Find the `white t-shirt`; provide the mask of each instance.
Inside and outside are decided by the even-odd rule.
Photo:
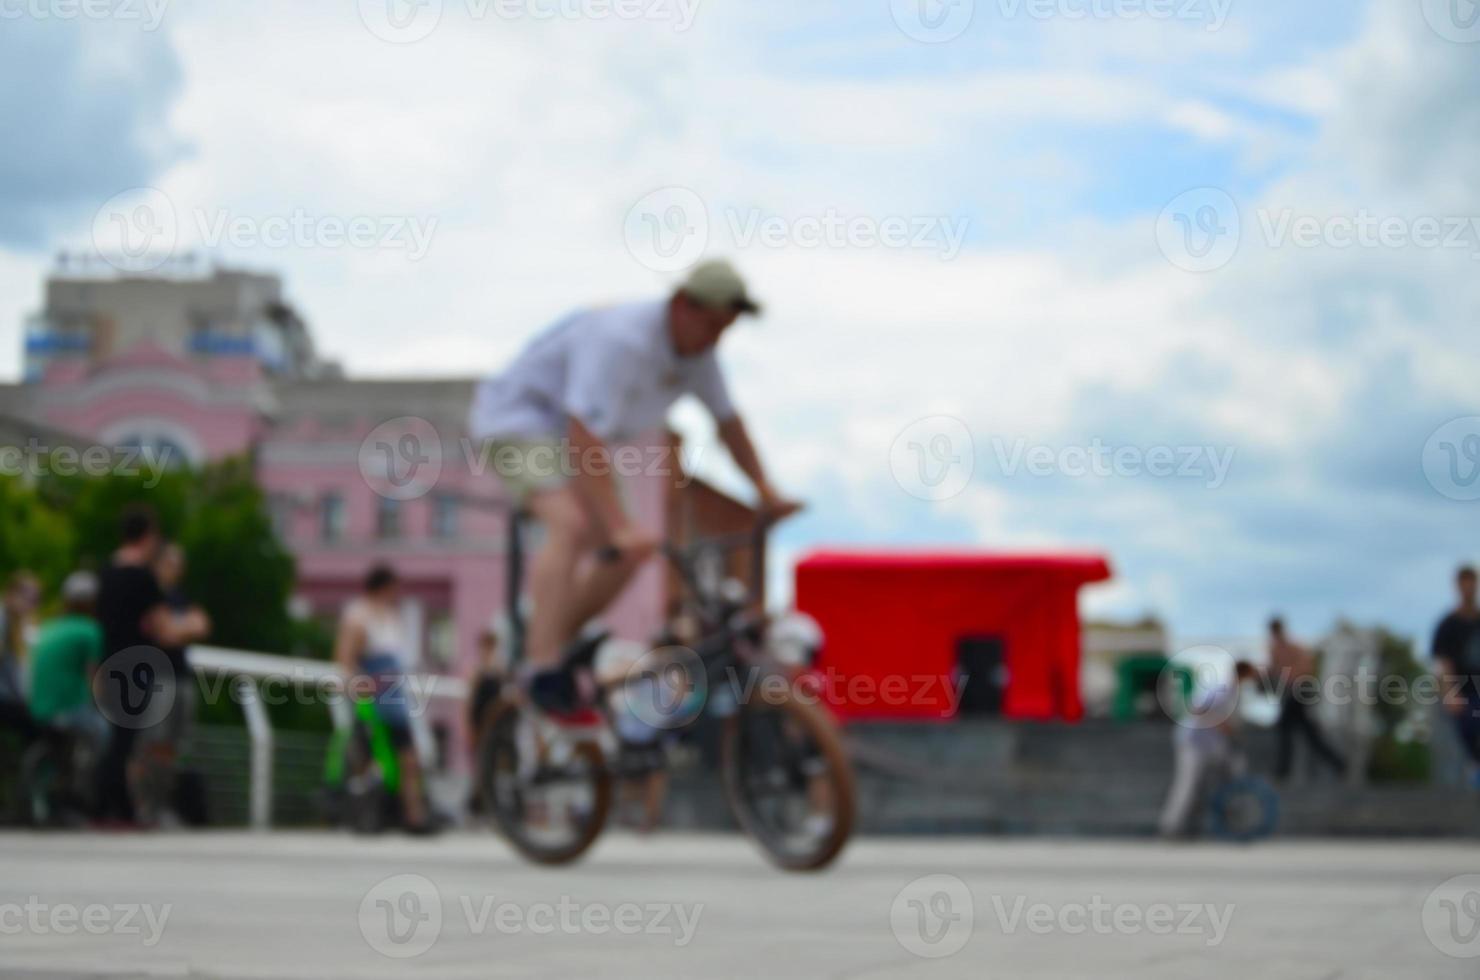
[[[1229,737],[1219,726],[1226,724],[1235,731],[1243,726],[1240,711],[1240,683],[1235,679],[1216,682],[1196,691],[1189,701],[1189,714],[1181,723],[1176,734],[1184,743],[1209,752],[1221,752],[1229,748]]]
[[[469,415],[469,433],[476,439],[542,439],[563,437],[569,417],[575,417],[600,438],[611,442],[628,439],[663,426],[672,403],[685,394],[695,394],[719,422],[735,414],[714,350],[687,359],[675,355],[667,329],[667,300],[626,304],[569,314],[533,340],[506,370],[479,383]]]
[[[402,670],[410,669],[410,642],[403,618],[398,609],[385,609],[361,596],[350,600],[343,609],[342,615],[344,620],[358,626],[364,632],[365,644],[361,657],[388,656],[394,659]]]

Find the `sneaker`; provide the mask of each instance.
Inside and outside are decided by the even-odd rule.
[[[574,674],[566,668],[537,672],[529,678],[527,689],[530,701],[541,712],[556,717],[574,712],[585,706],[580,703],[579,691]]]
[[[529,701],[541,714],[560,725],[570,727],[580,727],[600,724],[603,718],[594,707],[596,692],[588,671],[569,667],[532,674],[528,683]]]

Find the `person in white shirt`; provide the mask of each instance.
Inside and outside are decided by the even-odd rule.
[[[761,510],[777,518],[800,509],[773,488],[744,424],[732,403],[714,350],[738,316],[760,312],[741,278],[726,261],[698,265],[670,298],[574,312],[535,338],[505,371],[479,384],[469,416],[469,433],[486,446],[491,464],[520,504],[545,526],[545,541],[532,563],[529,581],[534,605],[527,641],[532,697],[543,708],[559,711],[573,695],[558,672],[562,651],[586,622],[605,609],[660,544],[654,535],[634,521],[622,505],[612,473],[612,445],[661,429],[672,404],[685,393],[697,396],[715,418],[722,442],[756,489]],[[584,557],[601,558],[582,567]]]
[[[423,775],[411,731],[412,692],[407,682],[412,644],[401,609],[399,577],[389,566],[377,565],[365,576],[362,594],[348,602],[342,610],[333,653],[353,697],[373,698],[377,714],[385,728],[400,765],[400,792],[405,828],[413,834],[430,834],[439,829],[426,803]]]
[[[1174,779],[1158,825],[1164,838],[1188,837],[1196,831],[1199,811],[1210,790],[1240,768],[1242,759],[1239,747],[1239,737],[1242,724],[1239,706],[1241,684],[1257,678],[1257,671],[1251,663],[1241,660],[1235,663],[1232,677],[1222,679],[1193,692],[1186,716],[1176,720],[1174,732]]]

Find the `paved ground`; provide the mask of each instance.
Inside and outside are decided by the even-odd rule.
[[[862,841],[825,875],[795,876],[772,871],[742,840],[727,837],[609,838],[579,867],[554,872],[525,866],[492,837],[460,835],[429,842],[392,838],[366,840],[328,834],[124,836],[37,836],[0,834],[0,977],[17,980],[93,977],[588,977],[753,977],[1188,978],[1474,978],[1480,971],[1480,877],[1434,889],[1461,872],[1480,872],[1480,847],[1453,843],[1287,843],[1251,848],[1008,840]]]

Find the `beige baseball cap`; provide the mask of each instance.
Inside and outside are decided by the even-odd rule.
[[[724,260],[710,260],[694,267],[679,289],[691,299],[702,306],[712,309],[732,309],[743,314],[759,314],[762,308],[749,294],[745,283],[732,264]]]

